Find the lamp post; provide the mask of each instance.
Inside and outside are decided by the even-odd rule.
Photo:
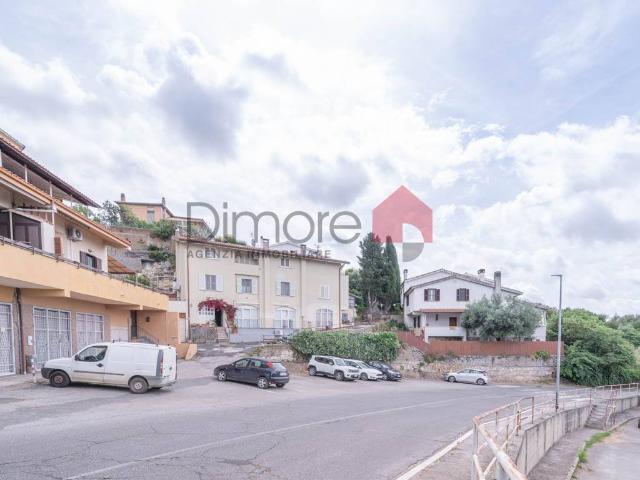
[[[551,277],[559,277],[559,302],[557,334],[557,343],[556,366],[556,381],[555,404],[555,410],[558,411],[559,409],[560,380],[560,360],[561,356],[562,334],[562,294],[563,274],[555,274]]]

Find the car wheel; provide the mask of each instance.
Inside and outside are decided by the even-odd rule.
[[[269,381],[264,377],[259,377],[257,381],[257,384],[258,388],[263,389],[268,389],[269,387]]]
[[[365,381],[368,380],[368,377],[366,373],[363,373],[360,375],[360,379]]]
[[[383,376],[383,380],[388,381],[389,379],[389,375],[385,373]]]
[[[343,381],[344,379],[344,373],[341,371],[337,371],[335,374],[335,379],[338,381]]]
[[[226,370],[220,370],[217,375],[217,380],[223,382],[227,380]]]
[[[70,384],[70,380],[68,376],[65,372],[61,371],[57,371],[50,374],[49,380],[49,384],[54,387],[60,388],[68,386]]]
[[[308,372],[310,376],[315,376],[317,372],[317,369],[314,367],[312,366],[308,368]]]
[[[480,379],[477,379],[476,384],[479,385],[485,385],[486,383],[482,378],[478,378]]]
[[[284,384],[276,384],[276,387],[278,388],[282,388],[286,385]]]
[[[147,392],[149,388],[148,383],[144,378],[140,377],[133,377],[129,382],[129,388],[132,393],[137,394],[142,394]]]
[[[447,380],[451,383],[452,383],[456,382],[456,378],[453,376],[449,376]]]

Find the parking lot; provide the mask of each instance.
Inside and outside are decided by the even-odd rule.
[[[262,390],[250,385],[214,381],[211,376],[214,366],[232,359],[213,356],[179,364],[179,382],[172,387],[134,396],[126,390],[93,386],[76,386],[60,389],[26,383],[8,386],[0,381],[0,479],[88,478],[225,479],[391,479],[405,471],[409,466],[433,453],[470,428],[471,416],[540,388],[492,385],[483,387],[434,381],[404,380],[400,382],[338,382],[329,378],[293,376],[286,388]]]

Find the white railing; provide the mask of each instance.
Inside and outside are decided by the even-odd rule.
[[[499,480],[526,480],[527,476],[517,468],[515,463],[508,454],[508,449],[515,437],[519,436],[524,427],[547,415],[554,413],[558,410],[568,410],[595,403],[608,402],[613,398],[631,397],[640,395],[640,383],[602,386],[594,388],[581,388],[561,391],[558,401],[558,409],[556,409],[555,391],[536,396],[524,397],[514,402],[476,416],[473,420],[472,480],[485,480],[493,477]]]

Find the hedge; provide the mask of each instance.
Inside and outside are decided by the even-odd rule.
[[[323,332],[308,330],[304,330],[294,335],[291,341],[291,347],[300,356],[308,358],[312,355],[325,355],[369,361],[393,361],[397,356],[401,346],[396,334],[391,332],[370,333],[336,332]]]

